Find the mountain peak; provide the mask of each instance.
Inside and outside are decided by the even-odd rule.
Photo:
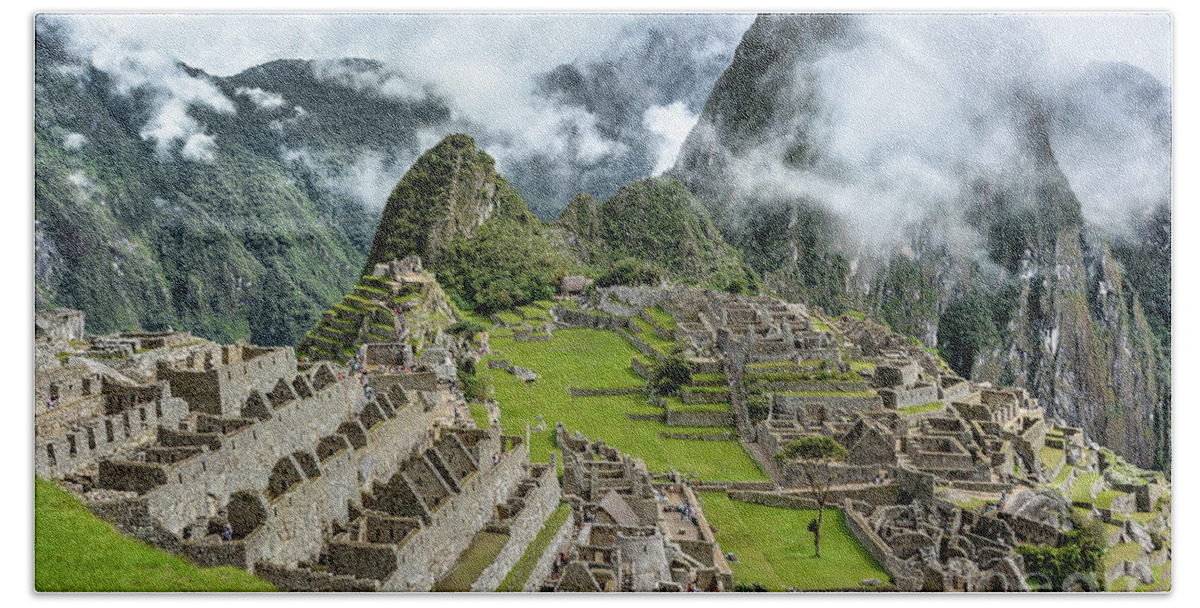
[[[493,157],[476,148],[474,140],[466,134],[451,134],[421,155],[392,191],[385,206],[366,265],[369,270],[374,264],[418,254],[430,264],[434,264],[456,236],[469,237],[492,216],[500,216],[526,222],[533,218],[521,197],[495,170]]]

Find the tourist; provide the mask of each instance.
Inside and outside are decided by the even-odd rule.
[[[223,537],[225,541],[231,541],[233,537],[233,529],[230,523],[226,522],[224,526],[224,533]]]

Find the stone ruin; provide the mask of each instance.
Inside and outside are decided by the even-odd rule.
[[[254,572],[284,590],[429,590],[451,570],[479,531],[506,535],[505,547],[476,583],[478,590],[495,590],[561,500],[555,464],[530,464],[525,437],[503,435],[498,426],[481,429],[455,409],[456,398],[434,372],[373,373],[369,392],[349,370],[328,362],[300,366],[291,348],[263,348],[244,344],[218,345],[188,336],[128,334],[124,339],[162,342],[138,347],[150,359],[149,376],[130,376],[81,352],[37,369],[35,400],[35,473],[62,481],[98,515],[125,533],[205,566],[229,565]],[[147,369],[122,360],[125,371],[139,375]]]
[[[847,522],[860,538],[866,538],[864,545],[892,574],[896,586],[903,591],[1030,591],[1025,579],[1023,558],[1015,552],[1017,538],[1005,522],[995,517],[978,517],[951,504],[936,500],[918,500],[906,505],[871,506],[865,503],[848,503],[845,510]]]
[[[732,573],[691,489],[680,483],[655,483],[642,462],[623,454],[601,441],[594,442],[578,433],[570,434],[560,422],[556,427],[556,439],[563,452],[563,493],[573,509],[580,530],[556,547],[560,558],[555,560],[550,575],[540,586],[543,591],[669,591],[692,590],[716,591],[732,589]],[[685,503],[692,518],[684,518],[676,507]]]

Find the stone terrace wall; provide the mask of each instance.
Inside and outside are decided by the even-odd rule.
[[[303,568],[290,568],[261,561],[254,564],[254,574],[269,582],[281,591],[304,592],[364,592],[377,590],[377,581],[361,579],[350,576],[339,576]]]
[[[509,540],[494,560],[471,586],[471,591],[494,591],[521,558],[529,545],[536,537],[544,525],[546,520],[559,504],[561,491],[557,478],[557,467],[552,454],[550,463],[538,479],[538,485],[524,498],[525,506],[509,525]]]
[[[255,421],[227,435],[204,435],[206,441],[213,437],[220,443],[218,448],[164,467],[167,482],[147,492],[144,497],[155,520],[165,529],[177,535],[188,524],[200,517],[209,517],[209,496],[214,496],[221,505],[234,493],[241,490],[266,491],[268,479],[275,464],[297,450],[312,451],[321,437],[335,434],[338,425],[352,415],[354,405],[362,396],[356,382],[349,378],[326,387],[309,398],[296,400],[274,411],[269,419]]]
[[[562,306],[556,306],[553,311],[560,323],[568,326],[608,330],[615,330],[625,324],[627,320],[602,314],[573,309]]]
[[[920,578],[910,571],[906,564],[895,555],[891,549],[874,531],[866,520],[859,513],[854,510],[849,501],[845,501],[843,506],[845,514],[845,521],[851,532],[892,578],[895,585],[902,591],[919,591],[922,586]]]
[[[572,511],[568,516],[531,569],[522,590],[524,592],[534,592],[538,590],[542,582],[550,577],[555,559],[564,552],[574,535],[576,530],[574,513]]]
[[[462,491],[452,496],[434,513],[430,523],[417,532],[402,545],[396,555],[397,569],[380,585],[383,591],[427,590],[454,567],[460,554],[468,547],[475,533],[493,518],[496,505],[505,502],[524,475],[528,460],[528,447],[522,444],[509,451],[508,456],[493,466],[490,457],[481,458],[478,471],[463,482]]]

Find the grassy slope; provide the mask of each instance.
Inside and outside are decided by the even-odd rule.
[[[571,512],[571,507],[563,502],[547,519],[543,527],[519,560],[498,587],[497,591],[521,591],[527,582],[533,566],[545,551],[556,534],[567,519]]]
[[[816,510],[797,510],[753,504],[730,500],[726,494],[717,492],[701,492],[700,497],[705,515],[717,531],[716,537],[723,551],[735,553],[739,561],[731,564],[736,582],[752,583],[759,582],[772,591],[780,591],[787,587],[808,590],[832,589],[859,586],[862,580],[872,578],[887,582],[890,578],[847,528],[841,510],[827,510],[822,525],[822,558],[813,557],[812,534],[807,531],[807,525],[817,517]]]
[[[459,558],[455,568],[444,577],[433,587],[433,591],[463,592],[469,591],[471,586],[479,577],[486,568],[491,565],[509,539],[508,535],[482,531],[476,534],[470,545]]]
[[[95,517],[76,499],[49,481],[35,479],[35,589],[39,591],[138,591],[153,592],[176,591],[275,591],[273,586],[249,573],[231,567],[199,568],[182,559],[121,535],[110,526]]]
[[[499,370],[488,370],[495,382],[496,398],[502,410],[502,424],[507,433],[524,434],[526,421],[536,426],[535,416],[542,414],[548,430],[532,435],[531,458],[544,462],[553,448],[553,425],[561,420],[571,431],[578,430],[593,438],[601,439],[631,455],[643,459],[652,471],[665,471],[672,468],[693,473],[706,480],[768,480],[737,441],[697,441],[661,438],[659,432],[716,434],[729,429],[722,427],[670,427],[659,421],[630,421],[624,414],[659,414],[663,410],[651,404],[641,395],[572,398],[566,391],[567,386],[586,388],[634,388],[644,383],[631,369],[629,362],[637,352],[616,333],[587,329],[557,330],[550,342],[515,342],[508,338],[492,338],[493,357],[535,370],[540,378],[532,384],[525,384],[510,374]]]

